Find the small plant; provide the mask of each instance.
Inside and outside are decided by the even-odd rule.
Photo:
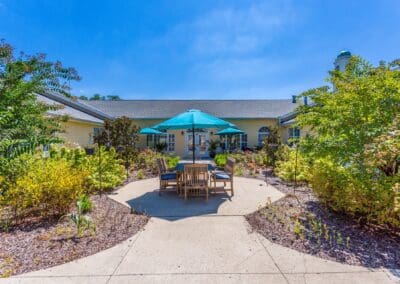
[[[85,214],[91,211],[93,207],[93,205],[90,199],[87,195],[84,194],[80,196],[77,202],[77,207],[82,209],[81,210],[82,214]]]
[[[350,249],[350,238],[348,235],[346,238],[346,245],[347,249]]]
[[[81,237],[85,231],[90,229],[92,232],[92,234],[94,234],[96,229],[95,224],[94,224],[89,216],[84,215],[83,211],[83,207],[82,205],[83,203],[78,201],[76,204],[77,206],[77,213],[71,213],[65,216],[68,217],[75,224],[77,231],[78,238],[79,237]]]
[[[340,232],[337,233],[337,237],[336,241],[337,239],[337,244],[339,245],[343,245],[343,240],[342,236]]]
[[[214,159],[215,162],[218,167],[224,167],[227,161],[227,154],[217,154]]]
[[[145,175],[143,169],[139,169],[136,174],[136,178],[139,180],[144,179],[145,177]]]
[[[294,229],[293,227],[295,234],[299,237],[301,237],[303,231],[302,226],[299,220],[300,219],[296,219],[294,225]]]

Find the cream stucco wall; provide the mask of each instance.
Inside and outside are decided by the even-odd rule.
[[[91,141],[91,135],[93,135],[93,129],[97,127],[102,127],[101,124],[72,120],[70,120],[64,124],[64,132],[59,135],[64,138],[68,144],[78,145],[83,147],[90,145]],[[248,135],[248,147],[254,147],[258,145],[258,133],[260,128],[264,126],[271,128],[276,127],[278,122],[277,119],[225,119],[234,124]],[[185,130],[173,130],[167,132],[175,134],[175,149],[174,153],[182,157],[187,156],[186,147],[186,139]],[[141,120],[133,120],[134,123],[141,128],[153,126],[163,121],[163,119],[143,119]],[[289,130],[290,126],[279,126],[279,132],[282,142],[287,142]],[[139,135],[138,147],[144,150],[147,146],[147,135]],[[208,129],[208,140],[220,140],[220,137],[214,134],[220,129]],[[305,136],[309,129],[301,129],[301,136]]]
[[[93,129],[97,127],[102,127],[102,124],[79,121],[73,120],[69,120],[63,124],[63,128],[64,132],[58,135],[63,138],[67,144],[84,147],[91,144],[91,138],[93,134]]]

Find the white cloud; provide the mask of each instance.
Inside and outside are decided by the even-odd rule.
[[[236,8],[228,8],[212,11],[203,15],[185,28],[191,30],[194,36],[193,41],[193,49],[196,53],[205,54],[231,53],[236,54],[252,52],[256,51],[266,46],[279,32],[283,28],[295,18],[289,1],[281,1],[277,2],[269,1],[268,2],[256,3],[242,9]]]

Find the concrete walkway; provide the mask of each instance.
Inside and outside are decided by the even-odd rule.
[[[157,191],[158,185],[157,179],[144,180],[128,184],[110,197],[137,210],[143,210],[153,217],[143,231],[114,247],[91,256],[48,269],[34,272],[3,280],[7,283],[179,283],[353,283],[395,283],[394,279],[386,270],[371,270],[357,266],[351,266],[325,260],[298,252],[272,243],[260,235],[250,232],[243,215],[254,211],[270,199],[274,201],[282,197],[282,193],[261,181],[253,179],[235,178],[236,194],[231,200],[228,195],[212,196],[207,204],[203,199],[186,202],[172,194],[163,194],[160,198]]]

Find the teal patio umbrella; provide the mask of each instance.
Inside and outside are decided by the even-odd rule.
[[[150,135],[164,134],[164,133],[156,129],[150,128],[142,128],[139,133],[142,134],[147,135],[145,134]]]
[[[234,127],[229,127],[217,132],[216,135],[225,136],[226,136],[226,138],[225,147],[228,148],[228,136],[230,137],[234,135],[240,134],[244,134],[245,133],[241,130]],[[229,147],[230,149],[231,139],[233,138],[230,138],[229,141]]]
[[[152,140],[154,144],[154,137],[155,135],[166,134],[158,130],[151,128],[142,128],[139,132],[139,134],[148,135],[152,135]],[[147,136],[147,147],[149,147],[149,136]],[[154,148],[154,145],[153,146]]]
[[[187,111],[169,119],[153,127],[154,129],[161,130],[184,129],[191,129],[193,137],[193,148],[192,146],[193,163],[195,163],[195,129],[202,128],[225,128],[235,126],[228,122],[203,112],[199,110],[192,109]]]
[[[243,134],[245,133],[241,130],[233,127],[230,127],[226,128],[217,132],[216,135],[232,135],[239,134]]]

